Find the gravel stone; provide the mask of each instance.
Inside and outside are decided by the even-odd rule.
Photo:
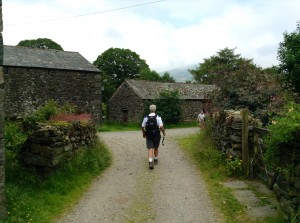
[[[113,163],[111,167],[95,180],[90,188],[76,205],[57,221],[59,223],[94,223],[98,222],[109,223],[143,222],[164,223],[183,223],[187,222],[191,223],[224,222],[222,215],[215,210],[209,197],[206,187],[200,173],[175,141],[176,138],[195,133],[200,130],[198,128],[187,128],[183,129],[176,129],[166,130],[166,137],[164,142],[164,146],[160,145],[159,156],[159,162],[152,171],[148,167],[147,151],[144,139],[140,131],[116,132],[104,132],[99,134],[100,140],[104,141],[113,154]]]

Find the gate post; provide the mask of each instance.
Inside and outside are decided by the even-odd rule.
[[[248,118],[249,112],[247,109],[243,109],[245,110],[242,110],[242,162],[245,176],[248,177],[249,177],[249,167],[250,169],[249,156],[248,139],[248,135],[249,131],[248,126],[249,125]]]
[[[6,209],[5,192],[4,188],[5,182],[5,169],[4,164],[5,166],[5,162],[4,137],[4,92],[4,84],[3,63],[3,42],[2,33],[3,29],[2,12],[2,0],[0,0],[0,219],[2,219],[6,218],[7,214]]]

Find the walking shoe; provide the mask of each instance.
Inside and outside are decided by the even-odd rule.
[[[153,161],[151,162],[149,162],[149,169],[153,169],[154,167]]]
[[[154,159],[154,165],[158,165],[158,159]]]

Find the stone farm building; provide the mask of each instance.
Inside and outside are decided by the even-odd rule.
[[[91,114],[96,123],[100,123],[102,119],[101,108],[101,84],[100,71],[93,65],[77,52],[71,52],[54,50],[36,49],[23,47],[9,46],[4,46],[4,60],[3,64],[6,96],[5,97],[5,117],[11,117],[22,116],[31,112],[49,100],[55,100],[61,105],[67,103],[75,105],[81,112],[87,112]]]
[[[111,121],[122,122],[137,122],[141,121],[143,116],[145,103],[146,100],[151,100],[159,97],[159,93],[163,90],[178,90],[183,101],[182,110],[183,116],[183,120],[188,121],[192,120],[196,120],[198,114],[202,108],[207,108],[209,101],[207,97],[208,93],[214,89],[214,85],[205,85],[190,83],[177,83],[155,82],[141,80],[137,80],[127,79],[122,84],[109,100],[109,118]]]

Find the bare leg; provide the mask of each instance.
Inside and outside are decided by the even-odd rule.
[[[148,149],[148,158],[154,158],[154,149]]]
[[[158,148],[157,148],[155,149],[154,150],[154,157],[158,157]]]
[[[149,164],[149,168],[152,169],[154,168],[154,160],[153,162],[154,155],[154,149],[150,148],[152,149],[148,149]]]

